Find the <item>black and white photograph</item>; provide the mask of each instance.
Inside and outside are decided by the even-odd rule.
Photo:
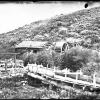
[[[14,2],[6,1],[0,3],[0,99],[79,99],[83,100],[88,99],[100,99],[100,40],[100,2],[94,1],[39,1],[35,2],[29,1],[19,1]]]

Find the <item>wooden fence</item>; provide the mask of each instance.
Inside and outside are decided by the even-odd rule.
[[[45,67],[42,65],[37,65],[36,63],[34,64],[29,64],[27,65],[28,73],[34,74],[33,76],[33,78],[35,74],[36,77],[36,74],[39,74],[43,76],[48,77],[55,80],[60,80],[61,81],[70,83],[83,85],[96,87],[100,87],[100,78],[97,78],[95,72],[93,76],[83,75],[84,74],[80,71],[82,70],[75,72],[70,72],[70,70],[66,68],[67,69],[61,70],[60,70],[55,67],[53,68],[55,69],[49,68],[47,67],[49,66]],[[38,75],[37,76],[38,78]]]

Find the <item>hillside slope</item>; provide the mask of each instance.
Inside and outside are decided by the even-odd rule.
[[[52,41],[56,41],[61,39],[65,39],[70,37],[77,38],[84,38],[84,40],[89,37],[89,38],[94,39],[93,35],[98,36],[92,41],[92,45],[99,45],[99,41],[100,31],[100,7],[96,7],[94,8],[83,10],[78,11],[71,14],[66,15],[62,15],[56,16],[50,19],[37,21],[36,22],[32,22],[31,24],[23,26],[24,27],[19,27],[19,28],[6,33],[0,34],[0,52],[4,52],[11,51],[13,50],[10,48],[14,47],[14,45],[19,43],[25,39],[38,40],[42,40],[42,41],[46,40],[52,42]],[[75,36],[76,35],[78,36]]]

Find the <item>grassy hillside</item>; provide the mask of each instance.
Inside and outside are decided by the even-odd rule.
[[[92,41],[89,43],[93,46],[92,47],[98,46],[99,49],[99,45],[100,37],[99,39],[100,33],[100,7],[96,7],[94,8],[83,10],[78,11],[71,14],[65,15],[62,14],[58,16],[56,16],[50,19],[37,21],[36,22],[32,22],[31,24],[23,26],[24,27],[19,27],[19,28],[6,33],[0,34],[0,52],[12,51],[13,53],[13,49],[11,48],[15,47],[13,46],[19,43],[23,40],[25,39],[38,40],[46,40],[52,42],[52,41],[56,41],[61,39],[65,39],[69,37],[79,38],[83,38],[83,44],[86,44],[86,41],[89,37]],[[77,34],[77,36],[74,35]]]

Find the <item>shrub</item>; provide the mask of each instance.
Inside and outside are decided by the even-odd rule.
[[[29,63],[27,62],[31,63],[35,63],[36,62],[38,64],[42,64],[45,68],[48,64],[48,67],[51,67],[56,66],[56,67],[61,65],[61,54],[57,53],[56,52],[52,50],[53,51],[48,50],[44,50],[44,51],[39,52],[35,54],[35,53],[29,54],[25,53],[23,56],[24,64],[25,66]]]
[[[99,34],[98,31],[90,30],[84,30],[79,33],[82,35],[98,35]]]
[[[54,66],[58,67],[61,66],[61,61],[62,57],[61,59],[61,54],[54,51],[52,53],[53,63],[54,61]]]
[[[41,64],[46,67],[48,63],[49,68],[50,67],[53,65],[52,56],[49,51],[45,50],[47,51],[42,51],[38,53],[37,54],[37,58],[36,62],[37,64]]]
[[[45,68],[48,64],[49,67],[53,66],[52,54],[51,54],[49,50],[43,50],[45,51],[41,51],[37,53],[33,53],[29,54],[25,53],[23,56],[24,64],[25,66],[29,63],[27,62],[31,63],[35,63],[36,62],[38,64],[42,64]]]
[[[80,47],[74,47],[72,48],[71,49],[66,51],[62,56],[62,57],[61,61],[62,59],[61,64],[61,69],[68,68],[72,71],[76,71],[80,69],[81,68],[83,68],[81,67],[89,61],[90,54],[91,56],[91,51],[87,49],[84,49]]]
[[[90,75],[91,75],[95,72],[96,72],[100,71],[100,66],[99,68],[100,64],[100,56],[99,52],[93,50],[91,54],[89,62],[87,63],[85,67],[82,68],[83,72],[84,73]]]
[[[92,99],[93,100],[97,99],[98,95],[97,94],[93,94],[91,95],[84,93],[86,92],[82,92],[78,94],[77,93],[76,97],[73,98],[83,100],[87,99],[85,100],[89,99]]]
[[[28,54],[26,53],[23,54],[24,66],[27,66],[28,63],[35,63],[37,58],[37,55],[34,53],[29,54],[28,52]]]
[[[93,50],[88,49],[84,48],[83,48],[80,46],[76,47],[74,47],[70,49],[65,51],[63,54],[55,52],[56,51],[50,50],[46,50],[39,52],[35,54],[35,53],[28,54],[28,55],[26,54],[22,57],[24,57],[24,65],[26,66],[28,62],[30,63],[34,63],[36,62],[38,64],[42,64],[45,68],[48,64],[48,67],[52,67],[53,69],[53,66],[59,67],[61,70],[67,68],[74,72],[80,69],[84,70],[82,71],[89,74],[90,74],[94,72],[95,71],[96,71],[100,70],[100,66],[99,68],[100,62],[100,58],[99,53]]]

